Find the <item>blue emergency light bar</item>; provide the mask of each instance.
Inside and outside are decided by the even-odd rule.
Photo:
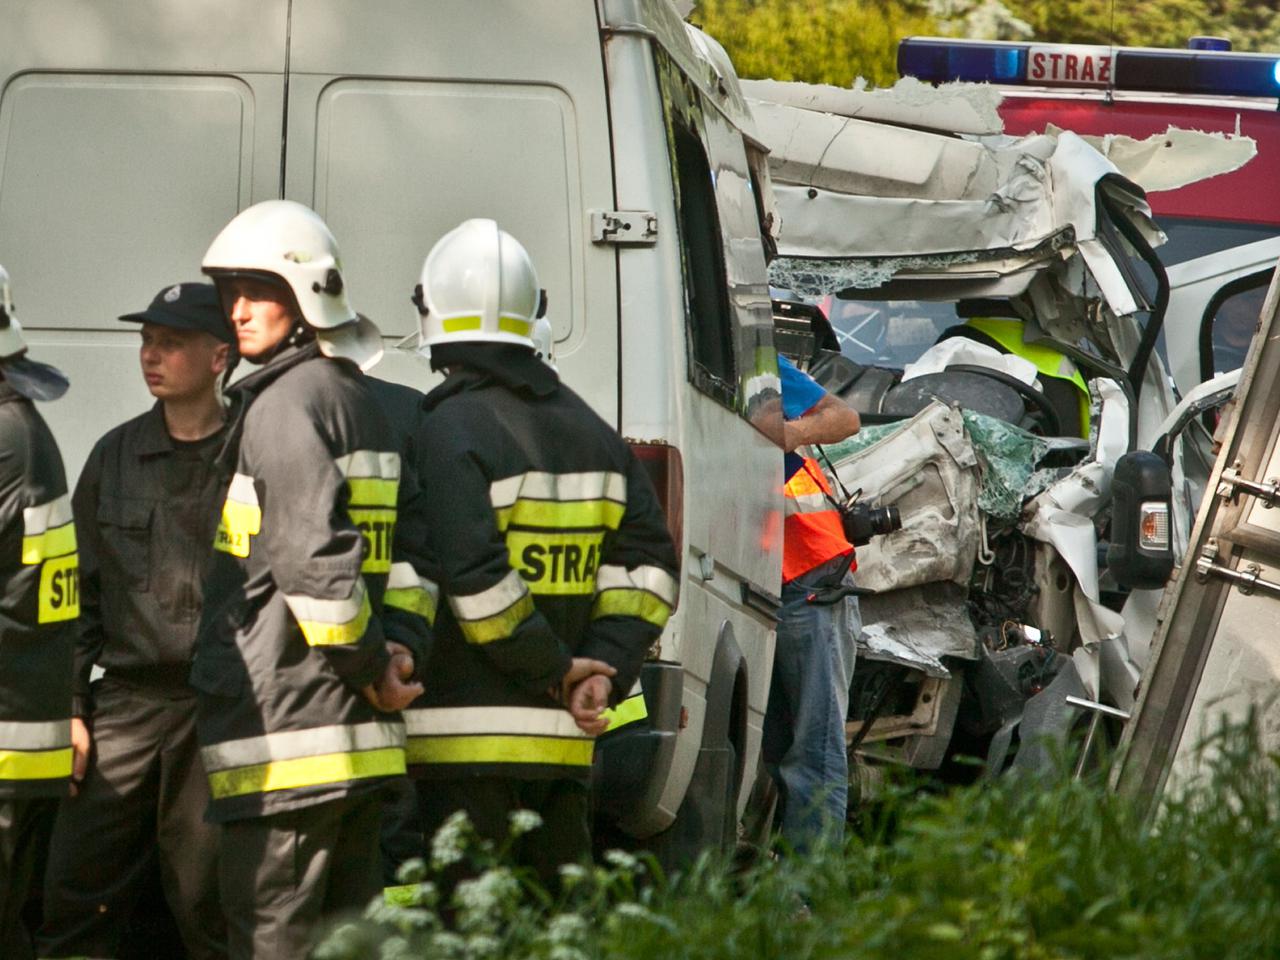
[[[912,37],[900,41],[898,52],[898,74],[934,83],[957,81],[984,82],[1015,85],[1088,87],[1218,96],[1280,97],[1280,55],[1230,52],[1200,49],[1188,50],[962,40]]]

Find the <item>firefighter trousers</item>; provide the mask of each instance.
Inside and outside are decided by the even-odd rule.
[[[183,688],[163,689],[114,679],[109,675],[95,685],[92,753],[87,774],[76,796],[60,802],[46,870],[44,920],[38,939],[41,957],[115,956],[151,869],[158,863],[162,886],[191,960],[226,957],[226,930],[217,891],[218,827],[203,821],[209,792],[195,737],[195,697]]]
[[[379,792],[365,792],[358,795],[260,817],[224,823],[219,882],[230,931],[230,956],[235,960],[305,960],[323,930],[325,921],[343,913],[361,911],[382,890],[379,833],[385,797]]]
[[[554,894],[559,884],[559,867],[567,863],[590,863],[591,841],[588,817],[589,797],[587,785],[567,779],[527,780],[496,777],[474,777],[446,780],[424,779],[417,781],[428,852],[435,833],[454,812],[465,811],[478,839],[491,841],[498,849],[509,843],[515,864],[533,871],[545,889]],[[510,815],[517,810],[529,810],[539,814],[543,825],[512,840]],[[441,881],[446,894],[471,872],[464,861],[445,871]]]
[[[39,855],[39,849],[44,832],[41,825],[56,804],[56,799],[0,799],[0,956],[10,960],[30,960],[34,955],[30,934],[23,921],[22,912],[27,902]]]

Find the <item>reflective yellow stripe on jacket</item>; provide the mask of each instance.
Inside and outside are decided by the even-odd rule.
[[[403,774],[405,770],[405,727],[399,722],[380,721],[353,725],[336,725],[296,731],[279,732],[206,746],[201,749],[201,755],[209,780],[211,795],[216,800],[246,795]]]
[[[42,625],[78,618],[80,609],[77,541],[69,497],[65,494],[46,503],[23,509],[22,565],[40,567],[37,601],[37,622]]]
[[[224,503],[214,542],[215,549],[243,559],[250,555],[252,538],[261,532],[262,513],[253,478],[244,474],[236,473],[232,479]]]
[[[363,636],[372,613],[363,578],[357,580],[349,597],[341,600],[322,599],[303,595],[281,593],[301,630],[309,646],[326,646],[356,643]]]
[[[409,762],[415,764],[530,764],[590,767],[594,750],[594,739],[579,730],[570,714],[559,708],[485,706],[412,709],[403,712],[409,737],[407,751]]]
[[[406,562],[395,562],[391,566],[384,595],[384,605],[408,611],[425,619],[429,625],[434,624],[438,606],[439,588],[435,582],[419,576],[413,566]]]
[[[655,566],[644,565],[631,569],[619,566],[605,565],[598,572],[596,584],[596,598],[592,611],[592,619],[613,616],[628,616],[640,618],[660,628],[664,627],[676,603],[678,588],[676,580],[667,571]]]
[[[70,719],[39,722],[0,721],[0,781],[57,779],[70,776],[72,771],[72,750],[70,744]]]
[[[623,727],[643,720],[648,717],[647,707],[639,680],[637,681],[628,696],[614,708],[606,709],[602,715],[608,719],[609,724],[605,731],[606,735]]]
[[[475,594],[449,596],[450,606],[467,641],[474,644],[488,643],[511,636],[519,625],[534,612],[534,604],[528,589],[518,573],[510,571],[494,586]]]
[[[359,450],[338,458],[335,462],[346,479],[349,495],[348,514],[366,541],[361,569],[362,573],[389,574],[392,564],[392,547],[397,516],[397,500],[400,476],[400,460],[398,452]]]

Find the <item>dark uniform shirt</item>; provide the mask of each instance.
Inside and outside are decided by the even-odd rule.
[[[399,716],[379,713],[358,692],[382,674],[387,662],[386,640],[394,638],[421,656],[426,629],[413,600],[384,610],[384,593],[398,558],[393,555],[401,467],[393,433],[355,365],[322,357],[315,343],[288,348],[228,391],[241,399],[242,418],[232,426],[232,440],[239,440],[236,466],[217,531],[191,682],[199,692],[198,731],[212,795],[211,819],[224,822],[322,803],[375,788],[381,779],[404,773],[404,728]],[[407,594],[422,593],[415,578],[400,587]]]
[[[89,674],[94,663],[116,676],[185,693],[200,612],[202,585],[213,552],[211,546],[230,477],[216,462],[226,429],[197,442],[174,441],[168,432],[160,402],[147,412],[109,431],[93,448],[75,490],[73,506],[80,538],[82,579],[82,610],[76,654],[75,705],[76,715],[88,715]]]
[[[409,758],[417,776],[443,778],[483,775],[530,779],[589,777],[594,745],[547,691],[559,685],[572,657],[595,657],[614,665],[613,702],[627,695],[676,602],[679,563],[650,479],[623,439],[528,350],[493,351],[488,371],[463,366],[428,395],[417,449],[427,502],[428,555],[435,560],[441,599],[423,697],[405,715],[409,730]]]
[[[0,381],[0,798],[65,795],[72,765],[70,725],[72,651],[79,604],[77,543],[62,461],[53,436],[32,403]]]

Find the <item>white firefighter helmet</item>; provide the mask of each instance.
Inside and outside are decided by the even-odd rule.
[[[27,345],[22,335],[21,328],[14,315],[10,277],[4,267],[0,265],[0,359],[6,359],[20,355],[26,351]]]
[[[382,357],[382,344],[376,325],[355,313],[349,301],[338,248],[334,236],[321,217],[305,205],[290,200],[271,200],[252,205],[233,218],[214,240],[205,255],[201,268],[216,281],[237,277],[257,278],[285,285],[292,295],[302,320],[317,333],[322,351],[326,356],[348,358],[367,370]]]
[[[423,347],[452,342],[491,342],[533,347],[533,323],[540,314],[544,300],[529,253],[512,235],[500,229],[494,220],[477,218],[465,221],[440,239],[426,256],[414,298],[419,311]]]
[[[554,370],[557,369],[554,353],[554,337],[553,330],[550,320],[545,316],[540,316],[535,320],[531,335],[536,356]]]
[[[0,364],[5,382],[21,395],[33,400],[55,400],[65,394],[70,384],[64,374],[53,366],[31,359],[27,354],[27,346],[19,323],[14,315],[10,277],[4,267],[0,265]]]

